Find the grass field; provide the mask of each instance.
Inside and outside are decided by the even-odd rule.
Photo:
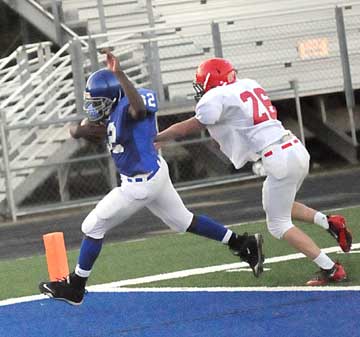
[[[205,269],[198,275],[192,275],[185,277],[172,277],[166,280],[149,282],[135,285],[138,287],[234,287],[287,286],[303,286],[306,282],[317,270],[316,266],[305,258],[298,258],[288,261],[286,256],[296,253],[286,242],[276,240],[268,233],[264,222],[230,226],[233,230],[239,233],[246,231],[250,233],[259,232],[264,235],[265,242],[264,247],[266,258],[270,261],[275,257],[284,257],[282,262],[265,263],[265,272],[257,280],[247,268],[227,268],[226,264],[233,264],[239,262],[238,258],[231,255],[227,247],[219,243],[189,234],[163,234],[143,240],[105,244],[91,276],[89,285],[100,284],[192,269],[226,265],[223,270],[216,272],[209,272]],[[0,261],[0,300],[28,295],[38,294],[37,286],[39,282],[48,279],[45,255],[26,258]],[[344,254],[336,252],[329,254],[332,258],[340,261],[345,267],[348,273],[348,281],[338,285],[345,286],[360,285],[360,249],[355,249],[351,254]],[[336,241],[325,231],[318,226],[305,224],[297,224],[305,231],[323,248],[336,247]],[[355,243],[359,243],[360,231],[358,221],[360,214],[360,207],[335,211],[346,216],[348,225],[352,231]],[[71,269],[76,264],[78,250],[68,251],[69,265]]]

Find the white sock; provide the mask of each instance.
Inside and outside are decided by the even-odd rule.
[[[86,270],[81,269],[79,265],[77,264],[75,268],[75,274],[81,277],[86,278],[90,276],[91,270],[88,271]]]
[[[329,227],[328,221],[327,220],[327,216],[324,214],[320,212],[317,212],[314,217],[314,223],[322,227],[327,230]]]
[[[222,240],[222,243],[227,244],[228,244],[230,238],[233,232],[232,231],[228,229]]]
[[[323,252],[321,252],[318,257],[313,260],[313,262],[317,264],[320,268],[328,270],[332,268],[336,264]]]

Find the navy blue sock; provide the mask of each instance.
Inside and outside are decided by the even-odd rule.
[[[218,241],[222,241],[228,231],[228,229],[226,228],[221,224],[206,216],[201,215],[195,217],[193,222],[189,228],[188,231],[189,232],[209,238]]]
[[[83,270],[90,271],[101,250],[102,246],[102,239],[93,239],[89,237],[85,237],[82,242],[81,245],[80,252],[78,260],[78,264],[81,269]]]

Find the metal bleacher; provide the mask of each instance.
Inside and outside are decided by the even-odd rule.
[[[66,158],[77,149],[76,143],[68,141],[68,132],[69,123],[56,124],[57,119],[65,119],[77,112],[74,106],[75,97],[71,77],[70,56],[60,51],[55,57],[50,48],[51,42],[43,42],[43,43],[21,47],[0,62],[0,72],[2,76],[0,82],[2,84],[0,109],[3,124],[6,124],[6,151],[11,169],[10,176],[12,189],[15,196],[15,200],[18,204],[25,198],[43,181],[51,174],[52,170],[43,169],[39,175],[37,168],[47,162]],[[3,208],[6,196],[5,169],[2,164],[0,184],[0,203]],[[1,148],[3,155],[5,149]]]
[[[245,10],[242,16],[224,19],[214,19],[220,26],[223,56],[231,60],[239,71],[239,76],[254,78],[263,84],[270,91],[274,91],[288,87],[290,79],[299,79],[301,96],[341,91],[343,87],[338,39],[337,35],[335,17],[335,8],[322,6],[306,7],[306,2],[299,2],[297,10],[281,14],[283,10],[272,9],[269,14],[259,13],[252,17],[247,15]],[[190,25],[182,27],[180,35],[189,37],[197,48],[198,54],[188,58],[184,57],[178,57],[176,62],[164,60],[161,65],[164,84],[168,86],[170,91],[169,97],[182,97],[191,95],[191,83],[197,64],[207,57],[214,55],[212,38],[209,23],[197,25]],[[355,75],[353,79],[355,88],[359,86],[359,66],[358,57],[360,41],[358,37],[360,6],[353,6],[345,9],[348,45],[352,69]],[[317,57],[306,59],[301,59],[298,49],[299,42],[318,38],[327,39],[329,51],[327,57]],[[179,18],[179,14],[173,17],[175,24]],[[273,5],[278,8],[280,1]],[[178,75],[181,70],[180,82]],[[268,7],[262,6],[263,11]]]
[[[299,1],[283,0],[279,0],[275,2],[271,0],[240,0],[238,1],[228,0],[154,0],[152,2],[154,7],[166,20],[168,24],[183,24],[187,22],[191,23],[198,22],[204,22],[213,20],[228,19],[232,17],[254,17],[259,15],[263,16],[282,15],[287,15],[292,12],[297,13],[302,10],[311,8],[316,9],[326,8],[330,6],[341,5],[348,5],[356,3],[356,1],[346,0],[340,0],[336,1],[328,0],[305,0]]]
[[[137,0],[103,0],[106,29],[108,33],[121,30],[148,28],[149,24],[146,8],[142,2]],[[97,0],[63,0],[62,5],[65,13],[75,11],[80,20],[88,23],[88,31],[93,34],[102,32],[98,8],[98,4]],[[164,22],[158,15],[155,22],[158,24]]]
[[[151,65],[153,60],[146,52],[145,46],[155,40],[159,57],[159,67],[165,99],[160,115],[168,114],[167,103],[175,103],[171,113],[189,112],[189,103],[193,93],[191,85],[197,65],[206,58],[215,56],[212,28],[215,23],[220,31],[223,56],[230,59],[239,71],[239,76],[257,79],[277,99],[294,97],[288,83],[297,78],[301,96],[338,92],[343,90],[343,80],[335,18],[335,9],[333,0],[304,1],[280,0],[275,2],[268,0],[152,0],[152,6],[154,22],[151,29],[147,0],[103,0],[106,35],[100,19],[97,0],[62,0],[65,22],[74,25],[77,21],[86,23],[88,32],[95,38],[98,49],[102,46],[112,46],[122,65],[137,86],[151,86]],[[55,164],[68,159],[83,145],[68,138],[68,130],[71,120],[78,118],[71,55],[71,42],[64,45],[60,50],[51,48],[51,43],[44,43],[21,47],[6,58],[0,60],[0,111],[3,123],[7,125],[8,154],[11,169],[10,176],[17,206],[60,166]],[[344,11],[353,83],[354,88],[360,88],[360,19],[360,1],[351,1],[338,0],[337,5],[348,5]],[[299,42],[326,38],[328,53],[321,57],[302,58],[299,53]],[[0,160],[0,206],[7,207],[4,163]],[[85,62],[84,76],[89,72],[89,49],[83,46]],[[50,0],[37,0],[44,8],[49,8]]]
[[[295,78],[299,78],[301,95],[309,95],[316,93],[339,91],[342,86],[341,71],[334,10],[335,6],[333,0],[301,1],[297,2],[286,0],[277,1],[243,0],[239,1],[225,0],[153,0],[152,5],[158,42],[162,81],[169,99],[179,101],[192,95],[191,84],[196,66],[206,58],[215,56],[211,31],[211,22],[217,22],[220,27],[223,56],[229,58],[240,71],[240,76],[258,79],[270,92],[289,87],[289,81]],[[133,32],[129,40],[129,47],[149,26],[149,17],[146,6],[146,0],[103,0],[108,43],[116,45],[116,36],[110,35],[116,32]],[[88,22],[88,31],[92,34],[102,33],[96,0],[63,0],[64,13],[76,11],[80,21]],[[356,35],[359,24],[357,17],[360,13],[360,6],[356,6],[356,1],[340,0],[335,4],[350,6],[346,10],[350,54],[354,55],[352,67],[358,68],[357,50],[359,50],[359,40]],[[328,58],[300,59],[297,48],[300,41],[319,37],[328,39],[329,47]],[[354,77],[355,85],[360,81]],[[146,63],[140,56],[139,61]],[[143,75],[147,75],[144,68]]]
[[[0,85],[2,83],[0,108],[1,114],[1,124],[7,126],[2,132],[6,138],[6,148],[1,147],[2,152],[6,151],[8,171],[6,169],[4,159],[0,162],[0,205],[2,212],[7,206],[6,182],[10,182],[15,204],[19,205],[53,174],[58,175],[59,180],[62,175],[62,170],[66,171],[67,161],[84,146],[85,142],[76,141],[69,136],[69,127],[71,123],[84,117],[77,108],[73,61],[71,55],[73,42],[66,43],[62,48],[52,50],[52,43],[48,42],[42,43],[20,47],[6,58],[0,60]],[[142,74],[138,71],[140,67],[130,58],[127,62],[122,62],[126,72],[135,73],[131,78],[142,83]],[[82,82],[85,82],[85,73],[89,72],[90,62],[87,56],[80,54],[84,59],[84,68],[78,71],[83,74]],[[117,53],[121,57],[127,57],[136,51],[136,46],[124,48]],[[88,48],[83,46],[79,43],[82,53],[89,53]],[[66,201],[66,197],[61,196],[61,201]]]

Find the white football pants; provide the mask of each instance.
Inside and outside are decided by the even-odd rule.
[[[85,235],[95,239],[101,239],[108,230],[122,223],[132,215],[144,207],[147,207],[152,213],[158,217],[168,226],[172,229],[179,232],[185,232],[192,222],[193,214],[187,209],[174,187],[169,176],[168,166],[165,160],[159,156],[159,161],[160,167],[156,174],[148,181],[138,182],[128,182],[124,176],[121,186],[115,188],[104,197],[89,214],[85,219],[82,225],[82,230]]]
[[[269,232],[275,237],[279,239],[293,226],[291,215],[292,208],[296,194],[308,173],[310,156],[308,152],[301,142],[293,135],[289,140],[285,141],[281,144],[271,145],[262,152],[262,160],[267,177],[264,182],[262,192],[262,199],[263,207],[266,213],[266,221]]]

